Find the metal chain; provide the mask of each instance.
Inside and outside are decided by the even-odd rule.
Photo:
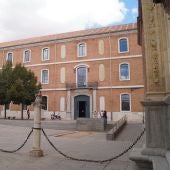
[[[31,129],[31,130],[27,136],[27,137],[21,146],[14,150],[8,150],[0,149],[1,152],[12,153],[16,152],[22,148],[26,143],[31,135],[33,131],[33,129]]]
[[[100,163],[110,162],[114,160],[115,159],[119,158],[120,157],[126,153],[131,149],[132,149],[134,145],[138,142],[143,135],[145,131],[145,127],[140,134],[136,139],[129,147],[119,154],[115,156],[108,159],[102,160],[95,160],[85,159],[81,159],[73,157],[70,156],[64,153],[54,146],[54,145],[50,140],[44,130],[43,128],[42,131],[45,137],[52,147],[59,153],[65,157],[72,160],[79,161],[87,162]]]

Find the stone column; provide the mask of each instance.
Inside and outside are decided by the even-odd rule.
[[[93,92],[93,114],[95,110],[96,112],[96,89],[94,89]]]
[[[164,10],[162,4],[154,4],[152,0],[142,0],[142,17],[143,21],[144,53],[146,69],[146,74],[145,78],[146,82],[146,90],[145,101],[142,102],[145,108],[146,122],[146,150],[142,153],[147,154],[153,154],[152,149],[153,148],[155,153],[156,149],[157,150],[156,154],[162,155],[162,151],[169,147],[168,141],[167,139],[170,135],[168,128],[168,113],[169,101],[168,101],[170,93],[169,89],[170,85],[168,79],[168,73],[169,71],[166,65],[168,58],[168,33],[166,27],[165,28],[167,18]]]
[[[34,105],[34,119],[33,140],[32,150],[30,151],[30,155],[32,156],[39,157],[43,156],[43,152],[40,147],[41,141],[41,95],[37,95]]]
[[[67,112],[66,114],[67,116],[66,115],[67,119],[69,115],[69,119],[71,119],[71,91],[69,89],[67,92]]]
[[[142,33],[143,41],[142,41],[145,69],[145,99],[142,103],[145,109],[145,115],[146,137],[146,144],[144,148],[134,150],[131,154],[130,158],[136,162],[140,168],[140,170],[147,169],[152,169],[151,165],[154,161],[154,169],[158,168],[158,162],[154,160],[159,158],[166,159],[166,154],[170,148],[170,68],[169,64],[170,58],[169,59],[170,53],[169,49],[170,45],[170,40],[169,33],[170,29],[165,26],[169,24],[170,20],[168,19],[167,14],[162,4],[162,1],[158,1],[154,4],[153,0],[140,0],[141,4],[142,12]]]

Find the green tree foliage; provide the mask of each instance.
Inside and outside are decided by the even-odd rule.
[[[4,108],[5,114],[4,114],[5,116],[5,120],[6,118],[6,109],[7,105],[11,102],[10,94],[9,93],[9,89],[11,88],[12,82],[12,63],[9,61],[7,61],[5,65],[2,68],[2,70],[0,70],[0,104],[5,106],[5,110]]]
[[[9,94],[12,102],[15,104],[20,104],[22,105],[21,114],[21,119],[23,119],[23,107],[24,105],[28,105],[32,104],[35,100],[35,96],[39,91],[41,89],[41,85],[39,83],[37,86],[37,79],[34,74],[31,70],[27,70],[25,67],[20,64],[17,64],[13,70],[12,75],[12,84],[9,90]]]

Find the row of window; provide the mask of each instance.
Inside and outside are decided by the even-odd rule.
[[[118,51],[120,53],[124,53],[129,51],[128,43],[128,39],[126,38],[121,38],[120,40],[119,38],[118,44],[118,48],[119,46]],[[79,43],[77,46],[77,53],[78,57],[83,57],[87,56],[87,44],[85,43]],[[50,54],[50,48],[48,47],[44,47],[46,48],[42,48],[42,54],[41,52],[42,61],[44,61],[49,60]],[[27,49],[29,50],[24,50],[23,55],[23,62],[26,63],[31,61],[31,50]],[[102,54],[104,53],[104,41],[102,40],[100,41],[99,42],[99,53]],[[6,60],[13,62],[13,54],[12,52],[8,52],[6,58]],[[66,50],[65,46],[62,46],[61,49],[61,57],[64,58],[66,52],[64,51]]]
[[[120,94],[120,110],[123,111],[131,111],[131,99],[130,94]],[[47,110],[48,110],[48,100],[47,96],[42,96],[42,100],[43,106],[42,104],[42,109]],[[101,110],[105,110],[105,99],[102,95],[99,99],[100,109]],[[65,99],[66,98],[62,97],[60,99],[60,111],[64,111],[63,112],[65,111]]]
[[[85,86],[87,85],[88,79],[88,66],[86,65],[80,65],[80,66],[76,68],[76,82],[78,86],[78,87]],[[122,80],[130,80],[130,68],[129,63],[123,63],[119,65],[119,79]],[[43,69],[45,70],[41,70],[41,83],[44,84],[48,84],[49,82],[49,70],[47,69]],[[102,70],[101,72],[99,68],[99,80],[102,81],[104,80],[105,76],[104,68],[102,66]],[[61,83],[64,83],[65,81],[65,68],[61,68],[61,75],[60,73],[61,79]]]

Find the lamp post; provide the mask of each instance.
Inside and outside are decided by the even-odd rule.
[[[41,94],[38,94],[36,97],[34,105],[34,120],[33,135],[33,141],[32,150],[30,151],[30,155],[35,157],[39,157],[43,156],[43,149],[42,151],[40,147],[41,141]]]

